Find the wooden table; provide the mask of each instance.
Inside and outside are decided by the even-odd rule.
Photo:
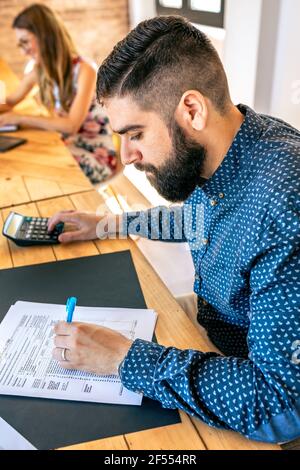
[[[192,323],[132,240],[115,240],[78,242],[73,244],[41,247],[39,246],[23,248],[17,247],[0,234],[0,269],[36,264],[86,256],[98,255],[130,249],[148,308],[154,309],[158,314],[156,333],[158,342],[166,346],[175,346],[179,348],[192,348],[204,351],[216,350]],[[40,148],[51,148],[51,142],[59,147],[59,143],[53,133],[28,131],[30,136],[38,135],[42,140],[32,138],[29,144],[31,151],[28,155],[39,168],[38,178],[43,185],[46,180],[60,188],[61,193],[53,192],[51,184],[41,189],[42,195],[38,191],[29,193],[27,199],[18,198],[25,203],[13,208],[19,213],[46,217],[61,209],[73,209],[93,211],[102,210],[106,204],[99,194],[83,185],[84,192],[79,190],[80,178],[66,149],[57,160],[53,152],[44,155]],[[112,450],[163,449],[167,450],[182,449],[198,450],[211,449],[269,449],[280,450],[279,446],[260,443],[248,440],[234,432],[216,430],[180,411],[182,423],[99,440],[69,447],[71,449],[97,449]],[[16,177],[14,171],[18,172],[19,181],[30,181],[33,177],[27,174],[28,168],[28,160],[22,157],[21,147],[11,163],[15,165],[10,171],[11,178]],[[0,209],[0,229],[9,211],[9,207]],[[11,201],[12,196],[8,192],[12,189],[7,186],[6,191],[7,202]],[[14,189],[19,190],[17,181]],[[41,157],[43,163],[37,164]],[[65,179],[56,179],[64,175]],[[116,182],[115,191],[119,190]],[[52,167],[54,158],[56,166]],[[55,168],[58,169],[55,177]]]
[[[58,133],[39,130],[30,129],[7,134],[13,136],[24,137],[29,141],[21,146],[4,153],[0,154],[0,208],[8,207],[19,204],[80,192],[91,189],[91,184],[85,176],[62,141]],[[5,82],[8,94],[15,89],[19,81],[9,67],[0,58],[0,80]],[[37,104],[33,97],[29,97],[16,107],[14,111],[35,115],[45,115],[45,109]]]

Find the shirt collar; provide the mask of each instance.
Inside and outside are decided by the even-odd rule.
[[[253,155],[251,155],[251,149],[258,141],[263,131],[264,123],[263,118],[253,110],[247,106],[241,104],[237,106],[240,112],[244,114],[245,118],[230,148],[224,158],[221,164],[211,178],[208,179],[200,189],[210,198],[218,197],[218,194],[223,193],[225,196],[242,188],[249,183],[253,169]]]

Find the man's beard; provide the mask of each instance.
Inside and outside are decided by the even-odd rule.
[[[186,137],[179,125],[174,121],[172,128],[172,152],[161,166],[157,168],[151,164],[142,164],[136,163],[134,166],[139,170],[149,172],[147,176],[148,179],[162,197],[172,202],[181,202],[187,199],[197,186],[203,184],[205,180],[200,176],[203,168],[204,161],[206,156],[206,152],[204,148],[196,142]]]

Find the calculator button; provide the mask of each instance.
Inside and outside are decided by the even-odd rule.
[[[28,239],[32,236],[30,234],[26,234],[25,237],[27,239]]]

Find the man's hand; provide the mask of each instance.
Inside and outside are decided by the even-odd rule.
[[[61,243],[65,243],[74,241],[91,240],[98,238],[102,235],[97,232],[97,225],[101,220],[101,226],[106,227],[109,225],[109,218],[117,218],[113,214],[99,215],[91,213],[74,211],[75,210],[63,211],[57,213],[50,218],[48,224],[48,231],[51,232],[58,223],[63,222],[69,224],[73,227],[68,228],[59,236],[59,240]]]
[[[55,325],[54,330],[55,335],[54,340],[55,349],[53,351],[53,358],[59,361],[62,368],[82,370],[100,375],[104,374],[107,375],[118,373],[118,367],[126,355],[131,346],[132,341],[115,331],[107,328],[85,323],[71,322],[73,323],[60,322]],[[66,361],[63,360],[62,351],[66,347],[65,355]]]

